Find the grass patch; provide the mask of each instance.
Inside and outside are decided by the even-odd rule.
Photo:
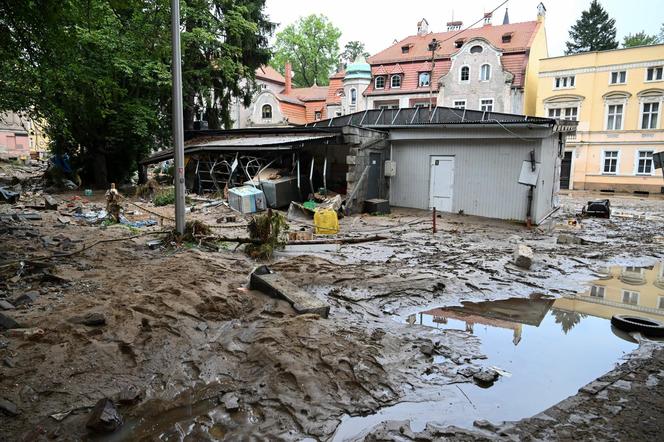
[[[163,189],[157,192],[153,198],[153,202],[155,206],[164,206],[176,203],[175,202],[175,188],[169,188],[167,189]]]

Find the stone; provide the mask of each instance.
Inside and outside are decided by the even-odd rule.
[[[106,324],[105,316],[101,313],[97,312],[91,312],[81,317],[75,317],[71,319],[71,323],[72,322],[89,326],[101,326]]]
[[[21,328],[21,326],[12,318],[2,313],[0,313],[0,331],[2,331],[12,329]]]
[[[58,206],[58,203],[52,196],[48,195],[44,195],[44,201],[46,210],[57,210]]]
[[[3,398],[0,398],[0,412],[1,412],[9,416],[18,416],[20,413],[16,405],[10,401]]]
[[[558,236],[557,240],[557,244],[570,244],[583,245],[588,244],[588,241],[587,241],[582,238],[572,235],[566,234],[562,234]]]
[[[11,310],[15,309],[15,306],[9,302],[5,300],[0,300],[0,309],[3,310]]]
[[[225,409],[229,411],[233,411],[239,409],[239,400],[238,396],[234,393],[226,393],[221,397],[221,401],[224,405]]]
[[[96,432],[105,433],[113,432],[122,425],[123,422],[122,417],[117,410],[111,399],[107,398],[103,398],[97,402],[90,414],[87,422],[86,427]]]
[[[15,366],[15,364],[11,358],[7,357],[6,356],[3,360],[3,365],[9,368],[14,368]]]
[[[477,385],[485,388],[490,386],[499,378],[499,373],[494,370],[484,368],[472,376]]]
[[[519,267],[525,269],[530,269],[533,259],[533,251],[530,247],[520,244],[515,247],[514,253],[514,264]]]
[[[142,394],[141,390],[137,387],[133,385],[128,385],[123,387],[118,396],[118,403],[125,404],[129,405],[134,404],[140,401]]]
[[[16,306],[29,305],[35,302],[40,295],[39,291],[35,290],[31,290],[16,298],[13,303]]]

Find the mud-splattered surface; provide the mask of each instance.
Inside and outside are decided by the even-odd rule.
[[[606,265],[647,266],[664,259],[664,199],[652,198],[611,197],[616,216],[609,220],[586,219],[578,227],[566,223],[590,195],[563,196],[563,209],[545,225],[529,231],[518,225],[454,215],[438,218],[439,233],[432,234],[429,213],[398,209],[388,217],[355,216],[340,220],[343,236],[386,235],[386,241],[362,244],[290,247],[279,253],[271,267],[302,288],[327,300],[332,308],[327,320],[313,315],[296,315],[288,303],[245,289],[249,272],[257,265],[232,245],[213,251],[194,247],[149,250],[144,236],[130,240],[104,243],[67,257],[53,259],[47,268],[24,258],[76,250],[96,240],[126,237],[140,232],[121,227],[81,226],[57,221],[68,209],[41,212],[42,220],[0,223],[2,260],[23,259],[26,264],[20,274],[3,272],[0,299],[12,300],[31,291],[39,292],[33,304],[2,312],[28,328],[44,330],[39,336],[5,331],[0,338],[0,398],[17,405],[18,416],[0,413],[0,440],[51,438],[69,440],[93,438],[84,427],[91,407],[104,396],[119,399],[120,392],[129,385],[142,393],[137,403],[117,406],[126,423],[106,440],[234,440],[251,437],[296,440],[307,437],[329,440],[344,417],[369,414],[404,401],[423,400],[426,392],[442,391],[457,382],[472,382],[463,372],[483,358],[479,338],[465,331],[410,326],[400,318],[432,308],[459,305],[461,301],[527,297],[540,294],[558,296],[575,294]],[[241,218],[229,226],[215,222],[229,211],[222,206],[194,211],[190,216],[211,223],[227,236],[244,235]],[[527,244],[536,252],[532,269],[525,271],[511,264],[515,244]],[[80,319],[90,313],[102,314],[105,325],[84,325]],[[563,233],[583,240],[559,244],[556,239]],[[661,352],[643,359],[661,365]],[[546,438],[546,419],[536,428]],[[17,211],[16,207],[0,206],[0,212]],[[648,375],[659,382],[660,370]],[[610,395],[603,404],[620,402]]]

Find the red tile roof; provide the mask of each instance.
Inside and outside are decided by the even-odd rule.
[[[465,31],[456,31],[437,33],[430,33],[423,36],[416,35],[410,36],[367,59],[371,65],[400,63],[417,60],[430,59],[431,55],[428,46],[434,37],[442,44],[436,53],[438,58],[447,58],[458,50],[455,46],[455,41],[461,39],[468,41],[473,38],[478,37],[484,38],[492,44],[505,52],[523,51],[530,47],[533,38],[540,24],[536,21],[490,26],[485,26],[478,28],[472,28]],[[502,35],[506,33],[512,33],[511,41],[507,43],[502,43]],[[402,53],[402,47],[412,44],[408,53]]]
[[[430,61],[419,61],[421,62],[404,63],[399,65],[400,69],[403,73],[401,87],[392,89],[389,79],[386,79],[384,89],[374,89],[374,84],[373,80],[363,95],[383,95],[413,93],[425,93],[429,91],[429,86],[423,87],[419,87],[419,72],[431,72]],[[446,60],[436,60],[433,75],[433,91],[438,91],[437,79],[444,75],[449,71],[451,64],[450,58]],[[372,75],[375,77],[386,70],[381,64],[380,66],[372,66]]]
[[[343,78],[345,74],[345,70],[337,73],[330,77],[330,80],[327,93],[326,104],[331,105],[341,105],[341,95],[339,95],[338,91],[343,88]]]
[[[264,65],[255,70],[255,75],[257,79],[259,79],[285,85],[285,79],[283,75],[282,75],[276,70],[270,66]]]
[[[327,98],[328,88],[327,86],[311,86],[313,87],[299,88],[293,88],[288,95],[296,98],[304,102],[309,101],[323,101]]]

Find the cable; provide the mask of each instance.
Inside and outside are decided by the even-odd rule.
[[[450,37],[440,41],[438,41],[439,44],[449,40],[465,32],[477,24],[485,18],[483,17],[478,20],[467,27],[461,30],[455,34],[451,36]],[[504,2],[499,5],[491,11],[489,12],[492,14],[507,3],[508,3],[509,0],[505,0]]]

